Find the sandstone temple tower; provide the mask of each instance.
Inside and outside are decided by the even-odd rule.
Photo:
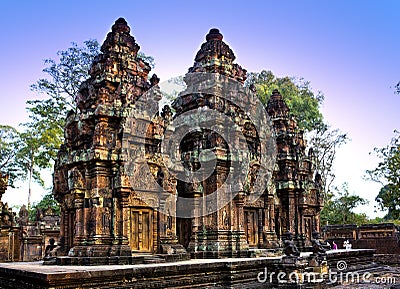
[[[94,61],[90,70],[90,78],[81,85],[77,99],[78,104],[77,111],[69,114],[66,121],[65,142],[59,152],[54,174],[54,193],[62,208],[61,225],[61,237],[65,238],[66,249],[72,257],[84,256],[93,257],[131,256],[133,252],[154,253],[158,251],[163,235],[166,220],[158,215],[157,211],[140,200],[133,191],[127,177],[124,173],[121,143],[124,132],[124,119],[126,112],[133,108],[137,99],[159,81],[155,75],[148,81],[150,66],[137,56],[139,46],[130,34],[130,29],[124,19],[120,18],[116,21],[101,48],[101,53]],[[142,120],[151,121],[151,116],[136,116]],[[175,232],[169,232],[172,237]]]
[[[302,131],[300,131],[295,120],[290,114],[290,110],[284,101],[283,97],[278,90],[274,90],[266,108],[274,126],[277,149],[276,169],[273,177],[275,188],[275,197],[278,200],[275,205],[271,215],[275,220],[275,231],[280,238],[284,232],[291,231],[295,236],[299,246],[309,245],[312,238],[312,232],[320,230],[320,212],[323,206],[323,199],[321,195],[321,187],[318,181],[320,177],[315,171],[313,163],[313,151],[311,147],[306,155],[306,145]]]
[[[304,246],[311,238],[311,232],[319,229],[319,212],[322,206],[318,185],[314,181],[313,155],[311,149],[306,155],[306,144],[279,91],[274,91],[266,108],[275,132],[277,157],[272,179],[256,201],[252,200],[249,190],[253,185],[261,165],[260,140],[255,126],[250,122],[249,111],[226,100],[217,93],[194,93],[189,89],[195,84],[191,75],[198,73],[207,73],[233,80],[242,88],[246,79],[246,70],[234,62],[235,56],[217,29],[211,29],[196,56],[195,61],[185,78],[188,89],[182,92],[173,103],[174,115],[168,105],[159,113],[150,114],[139,112],[141,107],[148,105],[140,100],[144,94],[153,91],[155,103],[162,98],[157,94],[159,79],[154,75],[149,79],[150,66],[138,56],[139,46],[130,34],[130,29],[125,20],[121,18],[116,21],[101,48],[101,53],[94,61],[90,70],[90,78],[81,85],[77,98],[77,109],[68,113],[65,130],[65,141],[60,149],[54,172],[54,193],[61,206],[61,237],[65,242],[64,254],[68,254],[71,258],[97,257],[100,263],[130,263],[132,254],[151,254],[184,255],[186,251],[196,258],[247,256],[249,248],[273,248],[279,246],[279,238],[287,231],[294,233],[299,243]],[[239,190],[232,200],[215,209],[212,204],[200,203],[200,197],[209,195],[223,184],[231,167],[240,164],[242,160],[233,158],[226,139],[217,133],[206,129],[194,130],[183,137],[179,147],[183,166],[193,171],[199,169],[200,157],[204,163],[215,162],[215,169],[207,179],[192,183],[182,181],[168,168],[160,147],[163,139],[170,132],[178,131],[181,127],[173,121],[188,112],[194,110],[201,111],[209,109],[231,117],[245,138],[236,145],[249,149],[249,169],[244,179],[237,179]],[[138,166],[147,166],[152,176],[161,189],[153,189],[142,176]],[[193,200],[191,208],[184,208],[196,213],[189,217],[182,217],[179,197]],[[126,138],[130,151],[129,156],[123,155]],[[216,156],[211,160],[202,150],[212,151]],[[145,132],[139,137],[135,134],[135,130]],[[145,156],[145,162],[138,160],[141,154]],[[132,169],[134,176],[128,174],[127,169]],[[255,95],[255,89],[250,89],[251,93]],[[132,165],[127,168],[127,161]]]
[[[200,257],[230,257],[247,256],[248,246],[267,247],[268,241],[262,236],[267,227],[267,219],[262,217],[267,213],[264,204],[265,195],[261,193],[261,198],[255,203],[248,202],[246,187],[251,185],[251,173],[256,172],[259,166],[259,146],[256,129],[251,123],[243,106],[239,106],[226,98],[223,94],[229,91],[215,89],[206,93],[192,93],[192,86],[196,84],[199,79],[188,77],[192,74],[210,74],[210,80],[215,78],[220,79],[215,83],[222,82],[222,86],[231,79],[243,87],[246,76],[246,70],[234,62],[235,55],[228,45],[223,41],[223,37],[218,29],[211,29],[200,49],[196,55],[193,67],[189,68],[188,74],[185,79],[189,92],[183,91],[173,104],[176,111],[176,118],[185,113],[193,111],[201,111],[205,113],[210,110],[214,110],[233,120],[245,138],[241,143],[236,136],[232,142],[238,142],[237,150],[250,149],[250,160],[249,173],[243,178],[234,180],[241,186],[233,199],[228,202],[220,204],[220,197],[212,202],[203,203],[199,201],[194,203],[195,209],[203,213],[191,219],[185,219],[181,218],[177,220],[177,230],[180,242],[186,246],[193,256]],[[211,150],[215,153],[216,161],[215,169],[212,175],[195,186],[181,181],[177,185],[178,194],[199,199],[214,193],[217,189],[222,187],[232,167],[237,167],[242,160],[232,157],[232,145],[220,134],[206,129],[197,130],[186,137],[181,147],[182,153],[189,157],[190,166],[194,171],[199,165],[199,153],[203,150]],[[224,132],[228,134],[235,134],[229,124],[218,120],[216,124],[225,127]],[[212,208],[217,202],[217,208]],[[219,191],[218,194],[228,193]],[[247,107],[252,106],[246,103]]]

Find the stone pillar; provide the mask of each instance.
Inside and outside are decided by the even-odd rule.
[[[236,227],[233,236],[232,241],[236,244],[232,244],[233,256],[247,256],[248,244],[246,238],[246,236],[243,225],[245,221],[244,218],[244,203],[245,193],[243,192],[239,192],[234,200],[235,205],[236,209]]]
[[[75,232],[74,240],[73,244],[75,245],[73,246],[80,245],[84,242],[85,238],[85,233],[86,229],[85,228],[84,205],[84,195],[82,194],[77,194],[76,193],[74,202],[75,214],[75,228],[73,228]]]
[[[203,247],[201,243],[204,241],[204,234],[203,236],[202,231],[200,228],[200,211],[201,213],[200,204],[201,206],[200,201],[201,194],[199,193],[194,193],[193,196],[193,215],[195,216],[192,220],[192,234],[188,249],[191,253],[195,253],[199,251],[203,251],[205,250],[204,245]]]
[[[296,223],[295,225],[296,217],[296,202],[295,195],[293,191],[290,191],[289,193],[289,197],[288,216],[288,231],[293,232],[294,234],[298,233],[296,231]]]
[[[115,223],[116,223],[118,229],[116,232],[115,238],[118,244],[124,245],[128,245],[128,241],[130,229],[130,225],[129,223],[130,217],[129,215],[130,213],[128,205],[128,199],[131,192],[130,189],[120,189],[117,196],[118,202],[118,208],[117,213],[118,217]]]

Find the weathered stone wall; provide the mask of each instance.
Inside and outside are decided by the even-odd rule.
[[[400,255],[398,254],[393,254],[387,253],[389,254],[375,254],[374,257],[374,262],[384,265],[394,266],[398,267],[400,264]]]
[[[1,202],[2,196],[5,192],[8,186],[8,175],[0,172],[0,262],[9,261],[16,261],[20,260],[20,239],[21,233],[20,229],[17,225],[16,220],[16,214],[9,208],[7,203]]]
[[[0,229],[0,262],[9,261],[19,261],[20,259],[20,246],[19,231],[16,227],[11,229]]]
[[[368,224],[359,226],[353,225],[329,225],[323,227],[324,238],[332,243],[334,240],[338,247],[339,248],[343,248],[343,242],[347,240],[352,244],[352,248],[357,249],[376,249],[377,254],[400,254],[399,232],[398,227],[391,223],[384,223],[382,224]]]

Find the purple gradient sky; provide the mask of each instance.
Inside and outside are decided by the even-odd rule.
[[[154,57],[156,64],[155,71],[163,81],[171,77],[184,74],[192,64],[195,55],[210,28],[215,27],[219,28],[236,55],[238,63],[249,71],[271,70],[278,76],[298,76],[310,81],[313,89],[324,91],[325,100],[322,110],[327,122],[349,134],[352,141],[339,151],[335,169],[338,177],[337,182],[349,181],[350,190],[370,200],[370,204],[357,210],[373,216],[374,199],[379,189],[379,185],[361,180],[365,170],[376,166],[376,159],[368,154],[374,147],[388,144],[395,128],[400,129],[399,119],[400,96],[393,94],[394,86],[400,78],[399,1],[207,1],[47,1],[16,1],[2,0],[0,4],[0,26],[3,32],[0,49],[0,84],[1,92],[0,123],[14,125],[26,121],[25,100],[41,97],[29,91],[29,86],[42,76],[43,59],[56,57],[56,52],[69,47],[72,41],[80,43],[91,38],[103,41],[117,17],[125,17],[131,27],[131,31],[145,53]],[[27,191],[23,185],[19,190],[9,189],[3,197],[11,205],[26,202]],[[33,200],[38,200],[45,191],[35,186]]]

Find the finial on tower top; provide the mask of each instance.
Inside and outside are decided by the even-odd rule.
[[[223,39],[223,35],[220,33],[219,29],[215,28],[212,28],[206,36],[206,41],[213,40],[221,40]]]
[[[126,20],[125,19],[121,17],[115,21],[115,23],[112,27],[112,31],[115,32],[125,32],[129,33],[130,31],[130,29],[128,25]]]

